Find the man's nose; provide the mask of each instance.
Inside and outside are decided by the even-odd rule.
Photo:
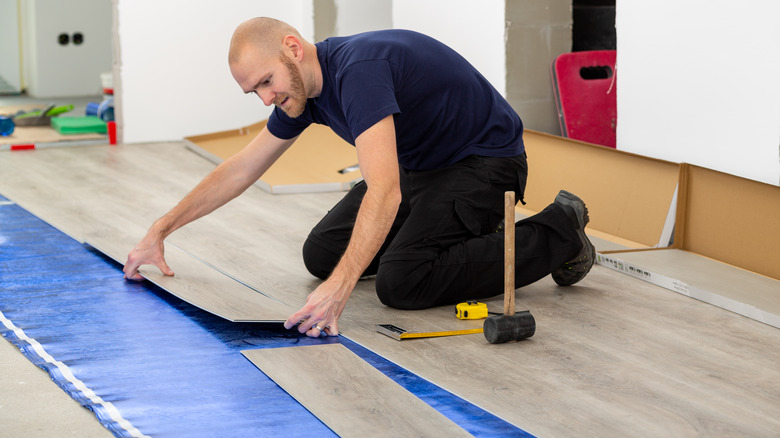
[[[275,94],[269,91],[265,90],[258,93],[258,95],[266,106],[269,106],[273,104],[275,98]]]

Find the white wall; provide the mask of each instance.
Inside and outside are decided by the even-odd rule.
[[[501,94],[506,95],[505,14],[505,1],[441,0],[393,0],[393,26],[397,28],[415,30],[436,38],[460,53],[482,73]]]
[[[271,112],[256,97],[243,95],[230,74],[226,59],[229,41],[236,26],[246,19],[256,16],[269,16],[283,20],[298,28],[306,39],[313,40],[313,0],[232,0],[229,8],[223,3],[204,0],[116,0],[120,54],[121,112],[122,140],[127,143],[176,140],[188,136],[238,128],[266,118]],[[343,35],[375,28],[398,27],[419,30],[440,39],[463,54],[503,93],[505,88],[504,49],[504,2],[488,2],[475,9],[473,1],[463,0],[447,1],[373,0],[365,5],[354,4],[358,0],[337,0],[337,32]],[[392,17],[381,17],[377,10],[389,11],[392,4]],[[445,21],[441,16],[441,10],[449,11]],[[371,15],[364,14],[367,6],[372,6]]]
[[[16,1],[9,1],[0,1],[0,61],[0,92],[7,93],[18,93],[21,89],[21,65],[19,31],[19,13]]]
[[[780,15],[780,3],[775,0],[746,0],[738,3],[721,0],[659,0],[653,3],[618,1],[617,14],[618,66],[618,148],[666,160],[687,162],[778,185],[780,175],[780,27],[775,22]],[[270,112],[258,99],[243,95],[231,78],[225,57],[234,26],[250,17],[264,15],[282,19],[299,28],[307,39],[313,39],[312,0],[232,0],[229,6],[205,0],[117,0],[121,54],[124,142],[178,140],[185,136],[241,127],[267,117]],[[505,23],[505,1],[476,2],[468,0],[374,0],[392,6],[391,26],[422,31],[453,47],[477,67],[500,92],[506,94]],[[360,9],[349,0],[336,1],[339,35],[362,31]],[[375,14],[368,28],[384,26]]]
[[[677,162],[686,162],[773,184],[780,182],[780,38],[780,3],[776,0],[745,0],[740,2],[720,0],[658,0],[653,2],[618,1],[616,18],[618,51],[618,116],[617,139],[619,149]]]
[[[379,30],[393,28],[392,17],[392,0],[335,0],[336,14],[336,35],[342,36],[346,36],[373,30]]]
[[[24,82],[30,96],[43,98],[73,96],[96,96],[102,93],[100,74],[111,70],[112,63],[111,34],[112,3],[102,0],[27,0],[22,3],[22,27],[24,50]],[[59,34],[67,34],[70,42],[64,46],[58,43]],[[83,44],[74,44],[72,38],[75,33],[83,34]]]
[[[256,16],[269,16],[285,21],[299,29],[304,37],[310,39],[313,32],[311,1],[232,0],[228,3],[205,0],[117,0],[120,62],[123,141],[127,143],[178,140],[187,136],[232,129],[251,124],[268,117],[270,110],[256,97],[244,94],[231,76],[227,61],[229,42],[235,27],[243,21]]]

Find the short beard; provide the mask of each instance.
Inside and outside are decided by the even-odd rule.
[[[290,91],[288,95],[290,105],[287,109],[280,107],[289,117],[296,118],[300,116],[305,109],[307,98],[305,87],[301,74],[296,65],[283,54],[281,56],[281,61],[286,67],[289,73],[290,81]]]

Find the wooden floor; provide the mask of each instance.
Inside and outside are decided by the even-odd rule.
[[[409,312],[388,309],[377,301],[372,279],[360,281],[338,325],[344,336],[535,435],[546,437],[577,436],[621,437],[779,436],[780,424],[780,330],[730,312],[596,265],[587,278],[575,287],[558,288],[549,277],[517,291],[518,309],[530,309],[537,321],[536,336],[520,343],[489,345],[480,334],[443,338],[397,341],[374,331],[375,323],[391,323],[407,329],[429,330],[466,328],[470,323],[457,320],[451,307]],[[117,232],[117,242],[137,241],[147,226],[188,192],[214,166],[178,143],[116,146],[92,146],[13,152],[0,154],[0,193],[80,241]],[[195,262],[291,307],[299,307],[317,283],[303,268],[299,249],[309,230],[341,195],[337,193],[273,195],[254,187],[218,212],[174,233],[167,242],[186,255],[171,266],[185,280]],[[493,311],[501,308],[500,298],[488,301]]]
[[[52,437],[65,438],[108,438],[114,436],[99,423],[92,412],[82,406],[54,383],[47,372],[39,368],[28,360],[13,344],[0,337],[0,438],[48,438]]]

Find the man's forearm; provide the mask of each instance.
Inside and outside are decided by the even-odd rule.
[[[398,187],[393,187],[387,190],[373,190],[369,187],[361,204],[349,244],[339,263],[334,270],[330,278],[334,281],[343,282],[351,290],[378,252],[385,240],[396,216],[401,200],[401,195]]]
[[[389,115],[356,138],[356,148],[361,169],[367,188],[357,215],[351,238],[345,253],[329,279],[342,282],[353,287],[377,253],[387,236],[397,213],[401,198],[393,116]]]

